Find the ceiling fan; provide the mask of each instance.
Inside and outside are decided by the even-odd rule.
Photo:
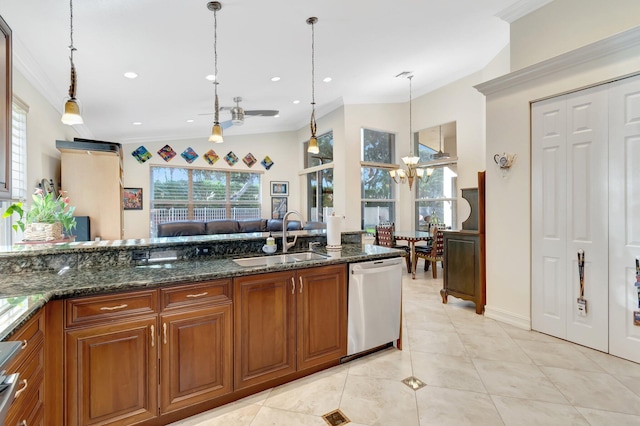
[[[271,117],[275,116],[280,112],[277,110],[245,110],[238,104],[242,101],[242,97],[234,97],[233,100],[237,105],[233,107],[221,107],[219,111],[225,111],[227,110],[231,112],[231,119],[220,123],[223,129],[225,129],[234,125],[238,126],[244,124],[245,117],[256,116],[267,117]]]

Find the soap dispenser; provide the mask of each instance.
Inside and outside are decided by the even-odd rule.
[[[275,238],[272,237],[271,233],[270,231],[269,236],[266,241],[266,245],[269,246],[275,245]]]

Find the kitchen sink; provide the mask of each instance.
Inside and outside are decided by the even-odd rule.
[[[317,253],[307,252],[302,253],[298,253],[274,255],[270,256],[251,257],[247,258],[233,259],[233,261],[240,266],[246,267],[259,266],[268,266],[286,264],[290,264],[308,261],[328,259],[326,258],[328,257]]]

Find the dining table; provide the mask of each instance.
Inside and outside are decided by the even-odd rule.
[[[416,243],[421,242],[427,242],[428,244],[432,242],[432,236],[430,232],[424,231],[394,231],[394,237],[396,241],[407,241],[410,248],[411,264],[412,278],[415,279],[416,268],[417,264],[417,258],[415,248]]]

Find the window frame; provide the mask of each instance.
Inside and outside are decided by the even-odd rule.
[[[334,190],[333,175],[331,179],[330,191],[323,192],[321,186],[316,183],[322,180],[321,176],[325,170],[330,170],[333,174],[334,166],[334,144],[333,131],[332,129],[317,136],[318,143],[321,153],[328,137],[331,148],[331,157],[324,157],[331,160],[325,163],[324,158],[320,160],[320,164],[309,165],[311,159],[313,154],[308,153],[308,140],[303,142],[304,162],[304,169],[298,174],[304,177],[304,185],[306,189],[306,212],[308,221],[326,222],[326,217],[330,215],[334,212],[333,201],[330,206],[324,206],[324,199],[326,194],[333,194]],[[316,181],[315,191],[312,191],[312,179]]]

